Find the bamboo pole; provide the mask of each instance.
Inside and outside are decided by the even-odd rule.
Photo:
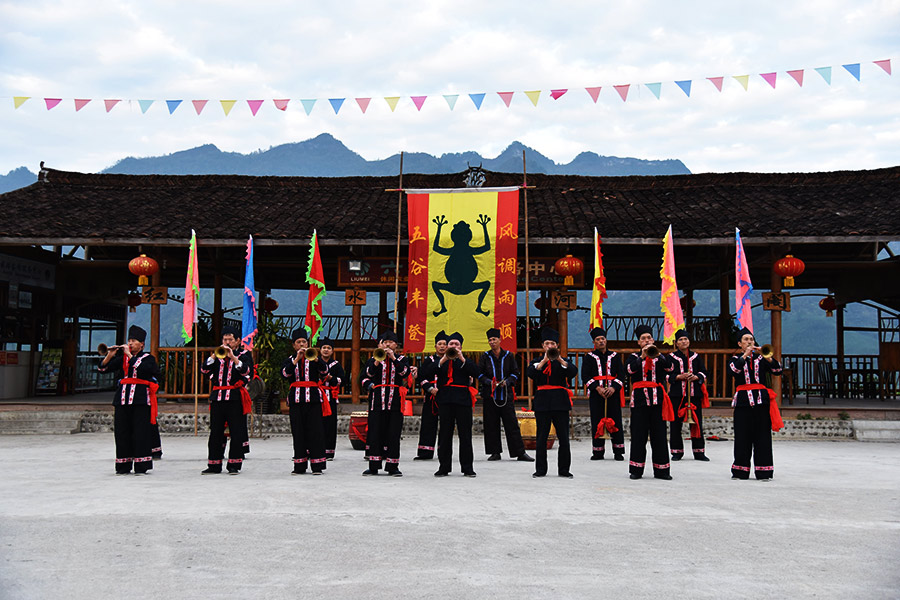
[[[527,178],[526,155],[525,149],[523,148],[522,156],[523,160],[523,190],[524,212],[525,227],[524,231],[525,239],[525,285],[526,299],[525,303],[526,321],[526,356],[529,364],[531,360],[531,351],[530,341],[531,337],[530,328],[530,284],[529,263],[530,259],[529,250],[529,226],[527,192]],[[529,399],[528,408],[530,412],[533,408],[533,381],[528,377],[528,395]]]
[[[194,350],[192,370],[193,374],[194,415],[194,432],[195,438],[198,434],[198,365],[198,340],[197,342],[198,327],[196,321],[193,325],[194,341]]]
[[[393,330],[397,334],[398,314],[399,283],[401,232],[402,203],[403,197],[403,165],[404,151],[400,152],[400,171],[399,176],[398,199],[397,222],[396,257],[395,266],[394,307]]]

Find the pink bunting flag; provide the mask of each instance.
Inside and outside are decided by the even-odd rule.
[[[192,103],[195,109],[196,115],[200,115],[203,110],[208,102],[208,100],[193,100]]]
[[[507,107],[509,107],[511,102],[511,100],[514,94],[514,92],[497,92]]]
[[[564,95],[568,90],[569,89],[555,89],[551,91],[550,95],[554,100],[558,99]]]
[[[108,113],[122,100],[118,99],[105,99],[104,102],[105,108],[107,113]]]
[[[630,83],[625,85],[618,85],[614,86],[616,91],[624,102],[627,100],[627,97],[630,86]]]
[[[44,98],[47,110],[49,111],[55,107],[61,102],[61,98]]]
[[[707,79],[716,87],[719,92],[722,92],[723,83],[724,77],[708,77]]]
[[[597,103],[600,91],[601,91],[601,87],[589,87],[585,88],[587,92],[590,96],[595,104]]]
[[[417,111],[421,111],[422,106],[427,98],[427,96],[411,96],[411,99],[415,105],[417,109]]]
[[[802,68],[797,70],[787,71],[787,74],[791,76],[798,84],[801,88],[803,85],[803,81],[804,71]]]
[[[273,102],[277,109],[282,111],[286,111],[290,100],[288,99],[274,99]]]
[[[365,114],[371,100],[370,96],[369,98],[357,98],[355,99],[361,110],[363,114]]]
[[[77,112],[79,111],[91,101],[90,99],[74,99],[75,111]]]
[[[774,89],[776,86],[776,82],[777,72],[772,72],[770,73],[764,73],[759,75]]]
[[[264,102],[264,100],[247,100],[247,103],[250,109],[253,116],[256,116],[259,109]]]
[[[876,65],[883,69],[888,75],[892,75],[891,64],[891,59],[886,59],[888,60],[883,60],[873,61],[875,65]]]

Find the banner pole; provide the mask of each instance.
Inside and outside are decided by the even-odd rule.
[[[525,225],[524,229],[525,243],[525,288],[526,296],[525,300],[526,324],[526,341],[525,345],[526,349],[525,360],[529,365],[531,360],[531,339],[530,316],[530,282],[529,263],[530,259],[529,250],[529,226],[527,192],[527,177],[526,152],[523,147],[522,157],[523,159],[523,182],[522,186],[523,194]],[[531,411],[533,402],[533,381],[528,377],[528,410]]]
[[[194,350],[192,370],[193,374],[194,416],[194,432],[195,438],[198,434],[198,346],[197,337],[198,331],[197,323],[193,323],[194,341]]]
[[[403,193],[403,167],[404,151],[400,152],[400,165],[398,193],[397,228],[396,250],[394,298],[394,308],[393,331],[397,334],[398,314],[399,280],[401,233],[401,221]]]

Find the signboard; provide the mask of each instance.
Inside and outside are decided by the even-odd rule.
[[[366,292],[358,289],[347,289],[345,292],[345,306],[362,306],[366,305]]]
[[[36,393],[55,393],[57,389],[61,365],[62,353],[62,348],[47,348],[42,351],[37,374],[37,379],[35,389]]]
[[[168,296],[168,288],[164,287],[144,286],[141,289],[141,300],[143,304],[167,304]]]
[[[762,292],[763,306],[764,310],[789,312],[791,311],[790,294],[789,292]]]
[[[558,310],[574,310],[577,306],[576,295],[575,291],[555,291],[550,294],[551,306],[552,308]]]
[[[12,256],[0,254],[0,280],[4,280],[21,285],[53,289],[55,284],[55,265],[48,264]]]
[[[19,365],[19,356],[18,352],[6,352],[6,365]]]

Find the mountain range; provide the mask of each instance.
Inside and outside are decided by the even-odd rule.
[[[101,172],[123,174],[161,174],[178,175],[201,174],[230,174],[264,176],[318,176],[323,177],[396,175],[399,167],[399,153],[384,159],[368,161],[328,133],[305,141],[280,145],[246,154],[222,151],[211,143],[159,157],[127,157]],[[649,160],[598,155],[593,152],[581,152],[569,163],[561,164],[518,142],[513,142],[496,158],[486,158],[473,151],[444,154],[438,157],[425,153],[404,153],[404,171],[408,173],[454,173],[466,170],[468,166],[481,166],[487,170],[498,172],[522,172],[522,151],[527,151],[528,172],[536,173],[597,176],[654,175],[689,174],[687,167],[678,159]],[[36,175],[23,166],[0,178],[0,193],[29,185],[36,180]],[[65,171],[66,165],[48,165]]]

